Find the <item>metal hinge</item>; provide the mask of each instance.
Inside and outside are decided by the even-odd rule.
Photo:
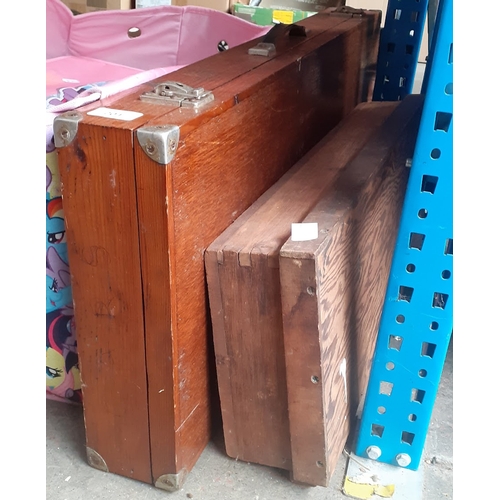
[[[366,9],[356,8],[352,8],[354,7],[343,5],[345,6],[341,6],[334,8],[330,9],[330,14],[346,14],[351,16],[352,17],[362,17],[366,15]]]
[[[214,100],[213,93],[202,88],[193,88],[180,82],[169,81],[156,85],[153,91],[143,93],[139,98],[144,101],[157,103],[180,107],[198,108]]]

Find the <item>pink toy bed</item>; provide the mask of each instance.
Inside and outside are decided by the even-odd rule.
[[[268,27],[262,28],[223,12],[192,6],[165,6],[123,11],[99,11],[76,16],[59,0],[46,0],[46,229],[46,389],[48,398],[77,403],[81,401],[80,381],[75,323],[73,319],[73,309],[64,222],[64,216],[56,154],[53,142],[53,119],[57,114],[115,94],[164,75],[184,66],[263,35],[268,31]]]

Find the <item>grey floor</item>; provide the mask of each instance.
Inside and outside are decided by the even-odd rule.
[[[92,468],[86,463],[84,425],[81,407],[48,400],[46,406],[47,423],[46,428],[46,500],[150,500],[191,498],[201,500],[332,500],[348,498],[341,492],[347,463],[344,456],[340,460],[328,488],[301,486],[291,483],[287,475],[280,470],[234,460],[225,455],[222,439],[218,436],[209,444],[188,476],[182,489],[174,493],[169,493],[147,484]],[[408,499],[435,500],[452,498],[453,456],[453,380],[453,348],[450,344],[428,434],[423,458],[419,470],[423,478],[422,492],[412,492]]]
[[[328,488],[299,486],[290,482],[287,474],[276,469],[234,460],[225,455],[222,437],[215,435],[188,476],[182,489],[172,494],[127,478],[93,469],[87,464],[85,454],[85,437],[82,407],[47,400],[46,407],[46,500],[146,500],[191,498],[201,500],[332,500],[348,498],[341,492],[347,465],[347,458],[341,457]],[[453,496],[453,349],[450,345],[426,441],[423,459],[419,469],[423,482],[422,491],[415,491],[399,496],[395,493],[394,500],[428,500],[449,499]],[[418,64],[414,92],[419,92],[425,65]]]

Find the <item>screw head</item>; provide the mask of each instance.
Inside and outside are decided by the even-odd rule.
[[[218,51],[221,52],[225,51],[229,49],[229,45],[228,44],[225,40],[221,40],[218,44]]]
[[[381,449],[377,446],[369,446],[366,450],[366,452],[369,458],[374,460],[378,459],[381,455],[382,454]]]
[[[401,453],[396,456],[396,461],[400,467],[407,467],[411,462],[411,458],[408,454],[404,453]]]

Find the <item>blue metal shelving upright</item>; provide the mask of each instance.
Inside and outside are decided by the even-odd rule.
[[[422,92],[426,95],[394,254],[371,372],[355,451],[356,455],[415,470],[419,467],[432,412],[452,332],[453,280],[452,182],[453,176],[452,138],[453,130],[453,75],[452,0],[440,0]],[[390,90],[386,81],[383,100],[397,100],[401,89],[397,84]],[[428,4],[411,0],[390,0],[389,7],[399,4],[402,10],[413,7],[415,3]]]
[[[383,29],[381,31],[375,83],[373,97],[373,101],[393,101],[400,100],[411,93],[416,71],[420,46],[425,26],[425,22],[428,4],[428,0],[389,0]]]

